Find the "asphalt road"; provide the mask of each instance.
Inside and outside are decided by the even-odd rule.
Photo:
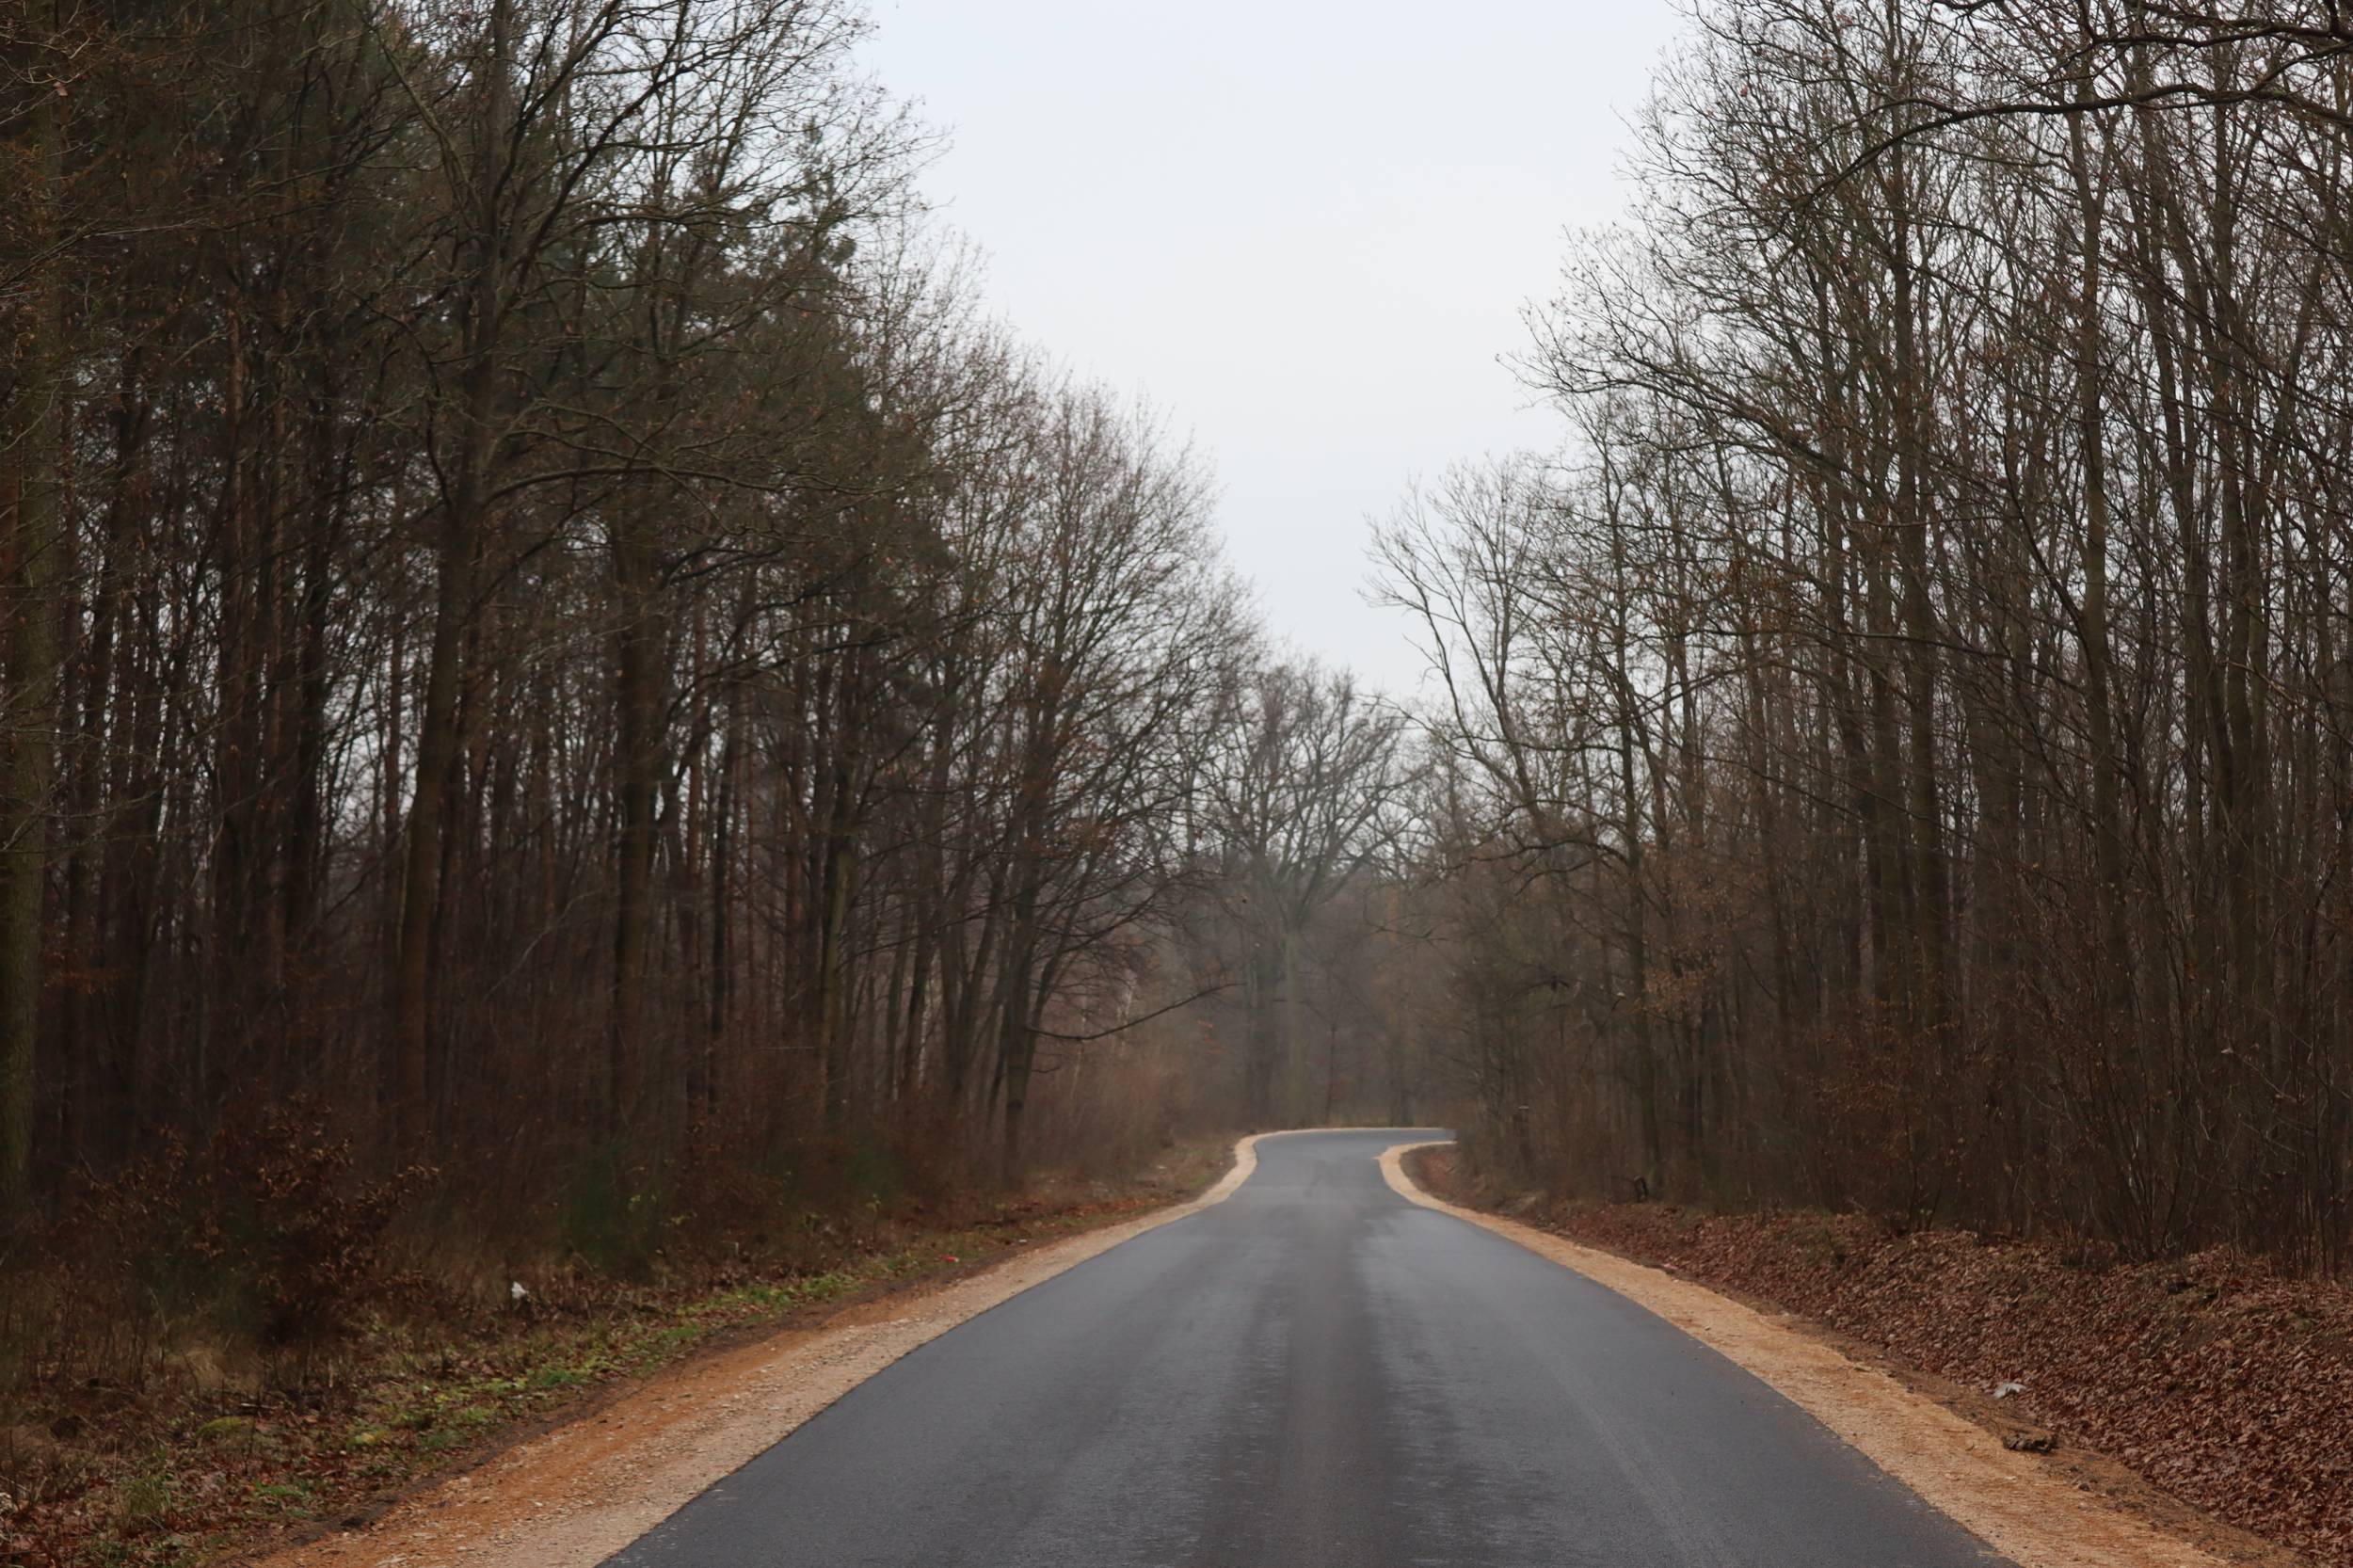
[[[902,1359],[683,1509],[610,1564],[743,1568],[973,1565],[1334,1568],[1705,1565],[1709,1568],[1979,1568],[2000,1560],[1777,1394],[1721,1357],[1621,1298],[1477,1226],[1404,1202],[1385,1184],[1376,1160],[1383,1148],[1444,1133],[1345,1131],[1265,1139],[1255,1176],[1225,1203],[1132,1240],[960,1326]]]

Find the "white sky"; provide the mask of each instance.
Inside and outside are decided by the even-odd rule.
[[[1398,616],[1363,603],[1369,520],[1390,511],[1408,482],[1461,457],[1555,442],[1558,425],[1496,360],[1522,344],[1521,305],[1551,293],[1567,230],[1609,221],[1623,206],[1619,152],[1655,61],[1682,25],[1669,0],[1459,0],[1453,5],[1310,0],[870,0],[877,28],[863,53],[878,78],[952,140],[921,183],[945,219],[987,253],[987,298],[1032,343],[1115,388],[1145,395],[1215,466],[1232,560],[1252,580],[1275,635],[1405,696],[1421,673]]]

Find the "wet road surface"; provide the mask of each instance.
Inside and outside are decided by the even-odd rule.
[[[610,1560],[609,1568],[818,1568],[1013,1565],[1131,1568],[1983,1568],[2001,1560],[1759,1381],[1638,1306],[1475,1225],[1405,1202],[1378,1169],[1382,1150],[1439,1131],[1285,1134],[1259,1142],[1257,1173],[1225,1203],[1130,1240],[933,1340],[872,1379]]]

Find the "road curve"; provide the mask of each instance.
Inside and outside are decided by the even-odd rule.
[[[1481,1228],[1399,1198],[1377,1168],[1384,1148],[1443,1132],[1353,1131],[1283,1135],[1259,1142],[1257,1173],[1225,1203],[1141,1236],[1042,1284],[904,1356],[609,1560],[609,1568],[808,1568],[1062,1565],[1077,1568],[1981,1568],[2001,1560],[1753,1377],[1625,1300]]]

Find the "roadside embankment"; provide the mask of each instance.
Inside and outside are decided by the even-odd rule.
[[[1007,1300],[1133,1238],[1225,1200],[1255,1171],[1257,1137],[1244,1137],[1223,1177],[1196,1196],[999,1256],[990,1267],[921,1283],[710,1356],[696,1356],[625,1390],[601,1408],[509,1448],[476,1469],[406,1497],[363,1530],[350,1530],[272,1555],[260,1568],[376,1568],[379,1562],[435,1568],[593,1568],[900,1357]]]
[[[1137,1235],[1224,1200],[1248,1177],[1255,1166],[1254,1137],[1241,1140],[1220,1180],[1184,1200],[1163,1202],[1056,1239],[1035,1238],[981,1270],[928,1279],[716,1353],[693,1358],[627,1388],[601,1407],[508,1448],[478,1468],[407,1496],[367,1527],[320,1539],[269,1558],[262,1568],[369,1568],[394,1562],[415,1568],[592,1568],[897,1359],[968,1320]]]
[[[2281,1561],[2255,1538],[2335,1568],[2353,1566],[2353,1291],[2333,1283],[2283,1277],[2253,1259],[2218,1250],[2163,1263],[2135,1265],[1947,1230],[1900,1234],[1865,1217],[1804,1213],[1721,1216],[1672,1205],[1575,1202],[1497,1192],[1459,1167],[1453,1149],[1436,1147],[1408,1157],[1415,1181],[1444,1199],[1625,1259],[1721,1290],[1768,1311],[1778,1307],[2002,1438],[2053,1450],[2037,1461],[2233,1562]]]
[[[630,1520],[685,1499],[657,1483],[676,1457],[736,1451],[689,1440],[708,1428],[726,1427],[746,1445],[779,1434],[875,1368],[956,1320],[951,1310],[1068,1265],[1197,1202],[1221,1170],[1237,1182],[1225,1141],[1177,1146],[1129,1181],[1044,1177],[1023,1193],[938,1211],[925,1206],[842,1218],[817,1214],[791,1266],[683,1270],[635,1285],[610,1278],[565,1281],[530,1270],[511,1310],[490,1316],[410,1307],[391,1297],[353,1332],[275,1376],[225,1365],[207,1340],[156,1344],[101,1376],[36,1366],[8,1389],[0,1430],[0,1562],[41,1568],[243,1561],[280,1544],[327,1537],[288,1561],[428,1563],[519,1532],[520,1519],[449,1505],[489,1495],[468,1477],[507,1472],[516,1454],[540,1454],[539,1485],[517,1487],[514,1506],[541,1528],[562,1513],[582,1562],[598,1561]],[[536,1546],[518,1562],[554,1563]]]

